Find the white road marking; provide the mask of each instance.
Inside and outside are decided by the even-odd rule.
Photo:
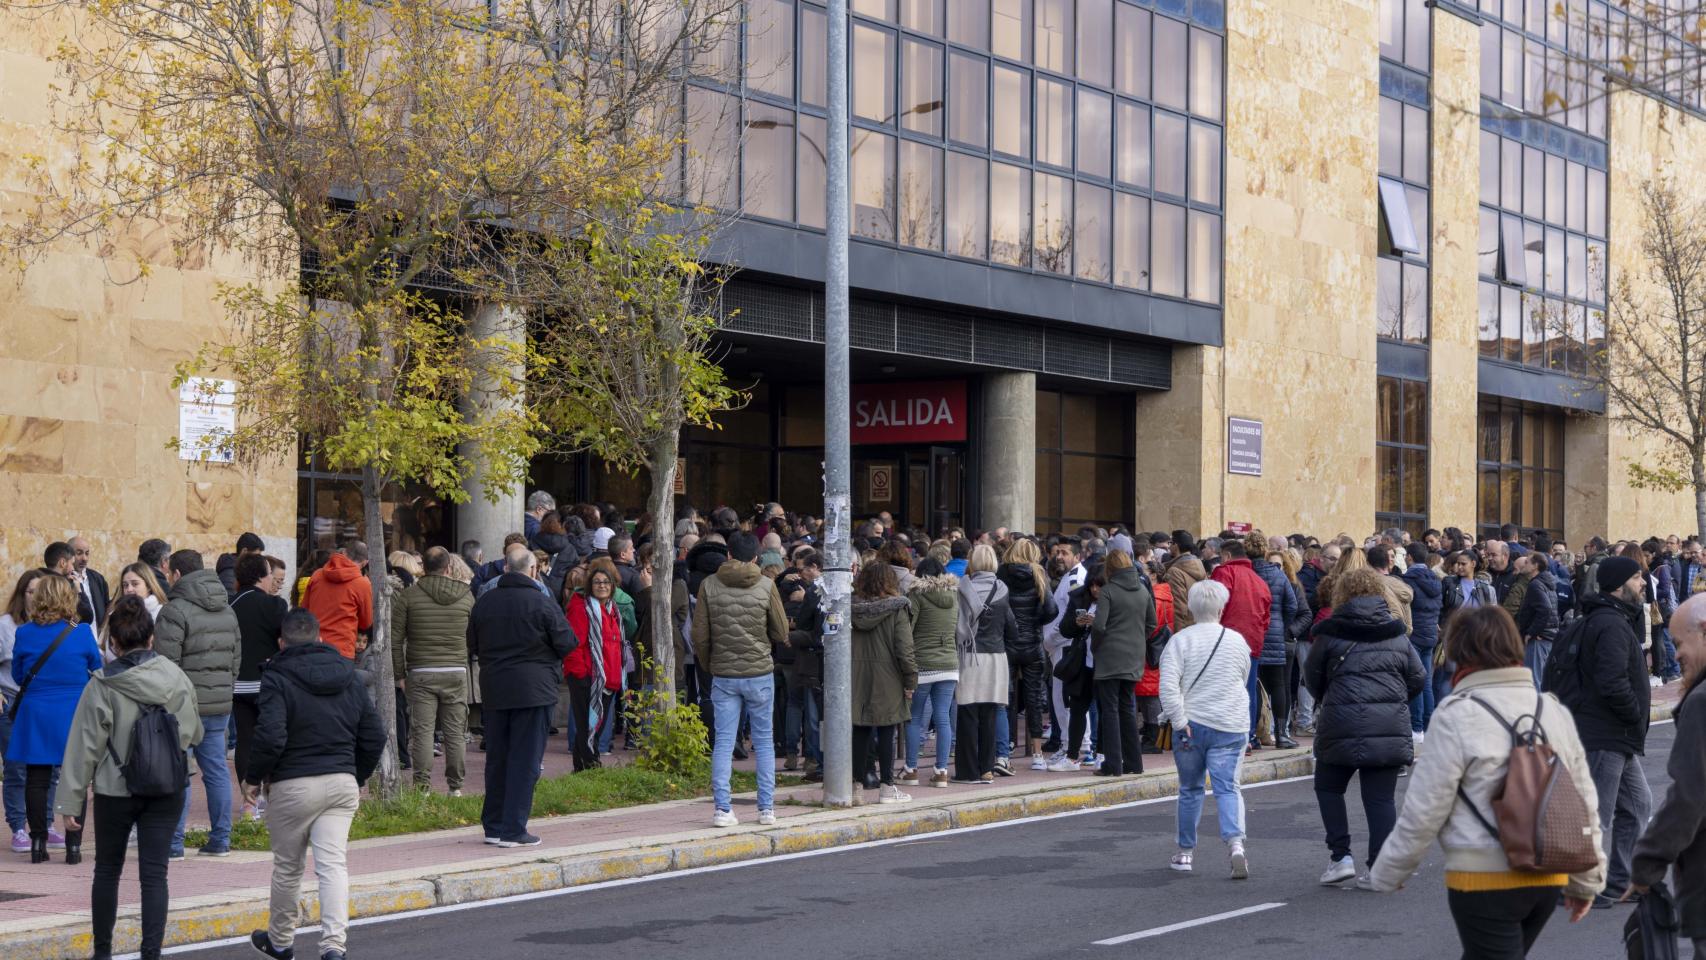
[[[1140,931],[1093,942],[1098,946],[1114,946],[1134,941],[1156,937],[1179,931],[1282,907],[1287,904],[1276,902],[1270,902],[1204,917]]]

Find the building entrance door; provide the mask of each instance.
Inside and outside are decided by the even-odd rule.
[[[853,508],[856,521],[887,511],[899,526],[925,529],[933,536],[939,535],[943,528],[963,524],[964,476],[964,450],[956,446],[879,447],[855,447],[853,463]]]

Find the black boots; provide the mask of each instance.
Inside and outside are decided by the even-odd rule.
[[[1291,736],[1290,724],[1289,722],[1278,727],[1275,732],[1275,745],[1277,749],[1295,749],[1300,745]]]
[[[47,833],[43,832],[31,832],[31,864],[46,863],[49,859]]]
[[[77,865],[81,863],[81,835],[74,835],[67,833],[65,844],[65,864],[70,865]]]

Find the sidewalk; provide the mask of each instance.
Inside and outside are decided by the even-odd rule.
[[[1015,775],[990,786],[908,787],[913,803],[832,810],[816,806],[821,794],[817,784],[778,789],[776,827],[756,827],[754,795],[737,795],[733,806],[743,825],[728,831],[709,827],[712,800],[705,798],[533,821],[529,828],[543,839],[543,846],[502,853],[484,844],[480,827],[353,842],[349,852],[353,915],[375,915],[820,848],[1167,796],[1176,790],[1171,754],[1145,756],[1145,775],[1108,780],[1087,773],[1053,774],[1029,770],[1028,761],[1015,758]],[[88,898],[93,856],[87,848],[83,865],[29,864],[27,855],[0,853],[0,954],[12,960],[69,956],[88,952]],[[168,945],[234,936],[263,925],[272,855],[264,852],[235,852],[225,859],[190,859],[172,866]],[[1245,783],[1306,775],[1312,767],[1307,741],[1299,751],[1261,750],[1243,764]],[[133,856],[120,890],[120,922],[114,946],[126,950],[135,948],[137,891]],[[1669,717],[1677,693],[1674,686],[1655,691],[1654,718]],[[547,773],[567,767],[567,757],[554,750]],[[475,751],[470,752],[469,784],[479,784]],[[313,914],[313,893],[304,898]]]

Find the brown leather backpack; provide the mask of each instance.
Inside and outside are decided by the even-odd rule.
[[[1470,694],[1464,697],[1488,711],[1511,734],[1512,744],[1505,781],[1493,794],[1493,810],[1498,826],[1488,821],[1460,785],[1457,792],[1462,801],[1502,847],[1513,871],[1553,874],[1573,874],[1591,869],[1598,864],[1599,850],[1594,843],[1589,809],[1565,766],[1550,747],[1540,720],[1545,698],[1539,694],[1535,711],[1508,722],[1494,707]]]

